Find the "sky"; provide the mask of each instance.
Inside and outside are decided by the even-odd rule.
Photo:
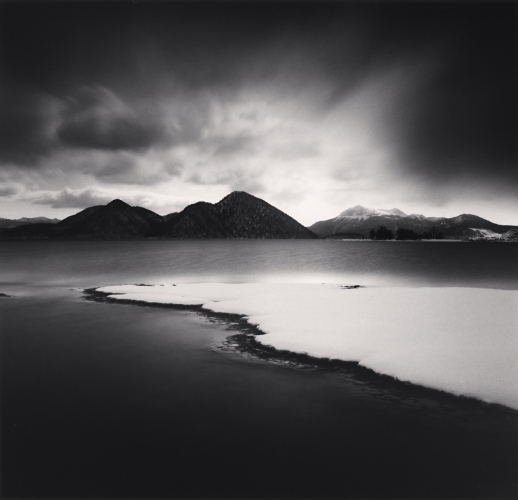
[[[198,201],[216,202],[234,190],[245,191],[267,201],[305,225],[333,217],[355,205],[448,217],[470,212],[500,224],[518,224],[518,3],[388,2],[187,3],[135,1],[120,2],[0,3],[0,218],[44,216],[62,218],[117,198],[165,215]]]

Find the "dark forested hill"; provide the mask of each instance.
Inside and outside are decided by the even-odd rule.
[[[55,224],[37,224],[21,226],[5,231],[2,236],[10,238],[25,238],[29,239],[38,238],[92,239],[108,239],[139,238],[144,236],[154,225],[161,223],[162,217],[156,213],[140,207],[133,207],[119,200],[115,200],[106,205],[90,207]]]
[[[31,224],[5,230],[2,234],[3,238],[34,239],[50,238],[55,239],[93,239],[162,238],[186,239],[191,238],[229,238],[310,239],[318,237],[292,218],[264,201],[244,192],[233,192],[216,204],[200,202],[187,206],[183,211],[163,216],[141,207],[133,207],[120,200],[115,200],[104,206],[90,207],[55,224]]]
[[[266,202],[247,193],[237,191],[230,194],[215,204],[201,202],[190,205],[181,212],[173,215],[163,225],[158,228],[157,236],[161,237],[176,238],[246,238],[254,239],[258,238],[275,239],[311,239],[316,238],[315,234],[281,211]]]

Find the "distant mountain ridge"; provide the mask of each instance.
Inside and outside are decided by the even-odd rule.
[[[28,218],[24,217],[19,219],[14,219],[0,218],[0,228],[13,228],[22,225],[34,224],[39,223],[49,223],[54,224],[61,221],[57,218],[52,219],[45,217],[36,217]]]
[[[450,238],[461,238],[465,232],[471,229],[486,229],[501,234],[514,229],[518,229],[518,226],[498,225],[475,215],[465,214],[450,218],[438,217],[428,217],[418,214],[412,214],[408,215],[396,208],[388,210],[382,209],[372,209],[358,205],[341,212],[336,218],[316,222],[308,228],[319,236],[324,237],[339,233],[358,233],[367,238],[371,229],[376,229],[380,226],[384,226],[395,233],[398,228],[410,229],[417,233],[431,232],[432,228]]]
[[[508,238],[489,238],[489,233],[506,234],[515,237],[518,226],[498,225],[475,215],[465,214],[450,218],[425,216],[420,214],[406,214],[397,208],[387,209],[373,209],[359,205],[346,209],[333,219],[317,222],[307,229],[291,217],[266,202],[247,193],[235,191],[216,203],[198,202],[188,206],[184,210],[163,216],[141,207],[133,207],[120,200],[114,200],[106,205],[90,207],[61,221],[43,217],[14,219],[0,219],[0,233],[3,238],[30,239],[125,239],[158,238],[185,239],[221,238],[228,239],[309,239],[334,235],[347,235],[351,238],[368,238],[370,230],[384,226],[395,234],[398,228],[409,229],[420,234],[434,230],[448,238],[482,238],[495,240]],[[490,231],[482,234],[480,230]]]
[[[235,191],[215,204],[200,202],[187,206],[183,211],[162,216],[141,207],[133,207],[120,200],[114,200],[106,205],[90,207],[55,224],[41,223],[17,227],[3,231],[2,236],[6,238],[29,239],[129,239],[151,238],[194,239],[209,238],[242,239],[315,239],[316,235],[289,216],[266,202],[247,193]]]

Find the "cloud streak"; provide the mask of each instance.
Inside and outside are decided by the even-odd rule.
[[[90,206],[103,205],[109,202],[112,198],[109,196],[103,195],[90,189],[79,191],[72,190],[67,188],[57,193],[46,193],[36,198],[32,201],[34,204],[47,205],[53,208],[72,208],[83,209]]]
[[[67,99],[62,123],[58,127],[58,135],[63,144],[75,147],[106,150],[138,150],[148,148],[162,140],[164,132],[160,124],[138,114],[108,89],[99,85],[81,87],[74,96]]]

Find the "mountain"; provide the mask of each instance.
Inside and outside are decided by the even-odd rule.
[[[162,217],[152,211],[139,207],[133,207],[118,199],[104,206],[92,207],[61,221],[58,225],[60,232],[59,236],[65,238],[96,239],[106,239],[139,238],[144,236],[154,224],[160,223]]]
[[[289,216],[266,202],[245,192],[235,191],[215,204],[200,202],[188,206],[181,212],[171,215],[163,225],[158,227],[156,236],[181,239],[188,238],[266,239],[314,239],[316,235]]]
[[[266,202],[244,192],[233,192],[216,204],[200,202],[187,206],[183,211],[163,216],[141,207],[133,207],[120,200],[115,200],[104,206],[90,207],[55,224],[45,223],[31,224],[6,230],[1,234],[5,238],[41,239],[45,238],[82,239],[172,238],[177,239],[204,238],[251,239],[261,238],[274,239],[314,239],[316,235],[289,216]]]
[[[22,225],[34,224],[39,223],[47,223],[54,224],[59,222],[59,219],[50,219],[45,217],[41,217],[25,218],[26,217],[18,219],[12,219],[0,218],[0,228],[13,228]]]
[[[450,238],[459,238],[463,236],[464,232],[472,228],[489,230],[500,234],[513,229],[518,229],[518,226],[504,226],[496,224],[475,215],[463,214],[453,218],[433,217],[428,217],[418,214],[412,214],[408,215],[396,208],[388,210],[367,208],[358,205],[342,212],[335,218],[314,223],[309,229],[318,235],[322,237],[339,233],[358,233],[367,238],[371,229],[377,229],[381,224],[395,233],[398,228],[410,229],[417,233],[431,232],[434,227],[436,233],[440,232]]]
[[[357,206],[350,208],[339,214],[339,218],[355,217],[358,218],[362,217],[364,218],[376,215],[377,216],[391,215],[398,216],[407,216],[402,211],[396,208],[385,210],[387,209],[374,209],[363,207],[357,204]]]
[[[104,206],[96,206],[88,208],[55,224],[33,224],[14,228],[3,232],[3,237],[37,239],[45,238],[86,239],[108,239],[141,238],[156,224],[160,223],[163,217],[142,207],[132,207],[120,200],[115,200]]]

